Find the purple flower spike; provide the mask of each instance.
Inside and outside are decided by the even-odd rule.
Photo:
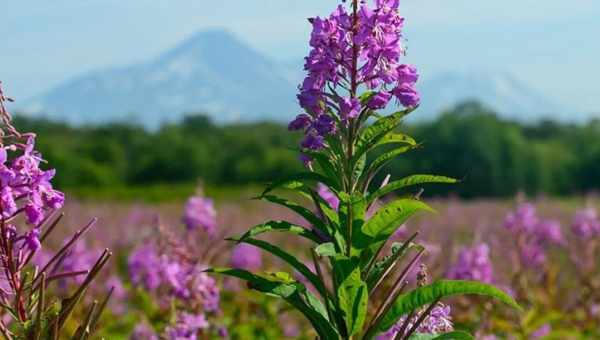
[[[231,256],[230,263],[232,267],[240,269],[253,270],[259,269],[262,265],[262,255],[261,250],[249,244],[241,243],[234,248]]]
[[[572,230],[574,234],[580,238],[584,239],[588,239],[592,237],[600,235],[600,220],[597,213],[595,209],[591,208],[586,208],[576,212],[572,226]]]
[[[183,221],[188,230],[195,230],[201,228],[211,236],[215,234],[217,226],[216,213],[213,202],[211,199],[199,196],[193,196],[188,201],[185,208],[185,213],[183,219]]]
[[[452,279],[467,280],[475,280],[487,283],[493,283],[493,266],[490,257],[490,247],[485,243],[481,243],[469,248],[463,248],[460,250],[457,262],[452,266],[448,273],[448,277]]]

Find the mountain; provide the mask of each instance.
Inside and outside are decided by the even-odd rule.
[[[47,92],[28,101],[21,109],[28,113],[42,115],[49,118],[63,120],[76,124],[87,123],[100,123],[110,121],[136,120],[148,127],[156,127],[164,122],[178,120],[184,113],[201,112],[209,114],[216,122],[247,121],[267,119],[282,121],[288,120],[298,110],[295,98],[296,85],[291,82],[277,64],[248,46],[226,31],[213,30],[198,33],[174,48],[155,58],[139,64],[94,71],[70,80]]]
[[[198,33],[157,57],[138,64],[93,71],[70,80],[28,101],[18,109],[24,112],[74,124],[97,123],[112,121],[135,121],[153,129],[165,122],[177,121],[186,113],[206,113],[216,122],[252,121],[261,120],[289,121],[299,110],[295,98],[297,85],[303,77],[302,59],[291,60],[287,63],[276,63],[247,45],[225,30],[212,30]],[[508,73],[473,72],[442,72],[420,81],[418,87],[422,96],[422,105],[411,117],[412,121],[434,119],[444,110],[466,100],[478,100],[504,117],[529,122],[548,117],[569,120],[581,120],[573,115],[560,117],[555,114],[573,114],[567,109]]]
[[[430,120],[435,118],[443,111],[463,101],[470,100],[476,100],[497,112],[501,117],[517,120],[523,122],[533,122],[544,118],[567,119],[567,116],[556,116],[561,114],[565,114],[569,111],[559,103],[541,93],[510,74],[505,72],[442,72],[422,81],[418,86],[421,92],[422,104],[414,114],[413,119],[418,120]]]

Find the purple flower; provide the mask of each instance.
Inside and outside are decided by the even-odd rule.
[[[439,303],[432,309],[431,312],[420,325],[416,329],[416,333],[435,334],[448,332],[453,330],[453,325],[450,314],[451,310],[450,306]],[[378,340],[391,340],[395,338],[397,334],[401,329],[406,320],[406,317],[402,317],[398,322],[387,331],[375,338]],[[419,318],[419,313],[409,320],[407,329],[410,329]]]
[[[299,156],[299,160],[302,162],[305,167],[309,167],[311,165],[312,159],[311,157],[303,153],[302,152]]]
[[[2,215],[7,218],[21,211],[17,203],[17,198],[22,199],[21,207],[29,224],[36,226],[44,219],[48,211],[61,208],[64,203],[64,194],[53,189],[51,182],[55,174],[55,170],[42,170],[39,166],[42,160],[41,155],[34,149],[36,136],[28,134],[26,144],[15,144],[0,148],[0,208]],[[7,150],[16,153],[15,158],[9,161]]]
[[[351,96],[338,95],[339,87],[346,91],[350,85],[355,89],[362,86],[378,92],[366,105],[369,109],[384,109],[392,96],[386,86],[396,86],[394,93],[406,107],[418,105],[419,97],[413,86],[419,77],[414,66],[401,64],[400,60],[404,53],[401,36],[404,20],[398,13],[399,0],[376,0],[373,6],[365,1],[361,2],[356,18],[346,10],[345,5],[340,5],[326,18],[317,17],[308,19],[312,26],[310,41],[310,51],[305,60],[304,68],[308,73],[299,88],[298,99],[302,108],[313,117],[326,112],[326,106],[333,107],[332,103],[339,103],[339,120],[346,120],[358,117],[363,107],[353,91]],[[293,127],[299,129],[304,126],[305,122],[294,121]]]
[[[382,109],[386,107],[392,96],[392,94],[388,92],[384,91],[383,92],[379,92],[374,95],[368,102],[367,105],[368,108],[373,110],[378,109]]]
[[[304,138],[301,143],[301,147],[306,149],[313,150],[319,150],[323,148],[325,146],[323,137],[312,133],[311,133],[307,135]]]
[[[8,185],[2,188],[0,195],[0,204],[2,211],[2,217],[8,218],[12,216],[18,209],[16,202],[15,202],[12,189]]]
[[[185,213],[183,219],[183,221],[188,230],[194,230],[201,228],[211,236],[215,234],[217,226],[216,213],[213,202],[211,199],[199,196],[192,196],[187,202],[185,208]]]
[[[25,206],[25,210],[26,218],[28,223],[33,225],[37,225],[43,221],[44,215],[42,207],[33,203],[30,203]]]
[[[326,114],[321,114],[316,118],[312,124],[312,126],[319,135],[324,136],[330,135],[335,133],[336,129],[336,124],[334,118]]]
[[[138,323],[135,328],[133,332],[133,333],[129,339],[132,340],[159,340],[159,337],[149,325],[145,323]]]
[[[530,203],[520,203],[515,212],[512,212],[507,215],[505,219],[505,225],[504,223],[506,229],[513,230],[517,232],[522,231],[530,231],[534,230],[539,221],[535,207]]]
[[[546,253],[544,248],[540,244],[534,243],[529,243],[521,246],[520,252],[521,258],[524,264],[529,267],[536,267],[542,265],[546,262]]]
[[[231,257],[230,262],[232,267],[240,269],[253,270],[259,269],[262,265],[262,255],[261,250],[249,244],[241,243],[234,247]]]
[[[91,269],[100,255],[100,253],[97,249],[88,246],[82,242],[77,242],[68,253],[61,265],[62,271],[67,272],[87,271]],[[72,278],[77,284],[82,284],[86,276],[87,275],[78,275]]]
[[[30,251],[34,252],[38,251],[41,247],[41,244],[39,239],[40,233],[40,229],[38,228],[34,228],[25,234],[24,244]]]
[[[229,338],[229,333],[226,327],[222,326],[220,326],[217,331],[217,335],[222,338]]]
[[[460,250],[458,258],[456,262],[450,269],[447,276],[452,279],[467,280],[474,280],[486,283],[493,283],[493,266],[490,257],[490,247],[485,243],[481,243],[468,248],[463,248]]]
[[[129,276],[130,274],[131,282],[135,285],[141,285],[151,291],[156,289],[162,284],[162,277],[160,269],[161,265],[161,260],[154,245],[150,243],[151,244],[144,244],[137,248],[129,255],[128,262]]]
[[[542,220],[539,224],[537,228],[537,233],[540,239],[558,245],[564,244],[565,240],[562,234],[562,230],[560,222],[555,220]]]
[[[539,328],[531,334],[530,339],[538,339],[546,336],[550,334],[552,330],[550,325],[549,324],[545,324]]]
[[[561,245],[565,243],[560,222],[553,220],[544,220],[538,217],[535,207],[529,203],[521,203],[514,212],[509,213],[505,219],[504,227],[513,232],[519,241],[517,242],[522,264],[529,267],[534,267],[542,265],[546,262],[546,248],[550,245]]]
[[[414,107],[418,105],[420,101],[420,97],[418,93],[411,84],[402,84],[393,90],[394,95],[395,95],[403,106],[408,107]]]
[[[299,130],[303,130],[307,128],[311,125],[312,119],[309,115],[305,114],[300,114],[291,122],[289,123],[288,128],[291,131]]]
[[[196,340],[199,330],[210,327],[208,322],[203,314],[196,315],[184,312],[182,312],[177,315],[177,319],[175,324],[166,328],[165,333],[166,337],[170,340]]]
[[[419,77],[417,70],[415,66],[411,65],[401,64],[397,69],[398,82],[401,84],[405,83],[410,85],[414,85],[417,81]]]
[[[348,98],[346,97],[341,99],[340,104],[341,117],[344,119],[353,119],[358,117],[360,113],[361,108],[360,101],[356,98]]]
[[[325,185],[319,182],[317,192],[321,198],[323,198],[329,205],[332,209],[337,210],[338,210],[339,204],[339,199],[334,192],[333,192]]]
[[[592,208],[586,208],[576,212],[572,225],[572,230],[575,235],[583,239],[587,239],[596,236],[600,235],[600,221],[597,214],[596,210]]]
[[[204,310],[208,312],[214,312],[219,309],[220,299],[220,291],[218,286],[216,280],[200,270],[200,268],[195,268],[194,272],[190,280],[190,284],[192,291],[192,295],[200,299],[202,303]]]

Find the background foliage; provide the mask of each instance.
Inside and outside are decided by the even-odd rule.
[[[52,121],[16,116],[15,125],[23,131],[38,131],[40,149],[51,164],[60,169],[56,182],[59,188],[86,192],[85,188],[111,188],[156,185],[186,185],[185,194],[189,194],[193,184],[200,177],[210,186],[262,184],[276,178],[281,178],[301,169],[294,150],[300,136],[290,134],[284,125],[266,122],[246,124],[215,125],[202,114],[189,116],[178,124],[166,125],[156,131],[147,131],[140,127],[123,123],[99,126],[74,127]],[[600,133],[600,120],[581,125],[544,121],[527,125],[501,119],[482,105],[475,103],[464,103],[444,113],[435,121],[410,125],[404,130],[422,144],[421,149],[393,162],[380,174],[439,173],[465,180],[457,187],[435,186],[427,187],[426,194],[447,194],[451,192],[465,198],[482,197],[508,197],[523,189],[529,194],[571,195],[600,189]],[[168,195],[167,191],[160,189],[161,195]]]

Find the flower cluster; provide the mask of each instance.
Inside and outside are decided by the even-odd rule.
[[[493,283],[493,266],[490,257],[490,249],[487,243],[482,243],[469,247],[465,247],[460,250],[457,261],[450,268],[447,275],[450,279],[469,280],[474,280],[486,283]]]
[[[33,251],[37,251],[41,246],[39,241],[40,231],[40,226],[49,212],[61,208],[64,203],[64,193],[53,189],[51,181],[55,174],[55,170],[42,170],[40,166],[42,159],[41,154],[35,150],[35,134],[22,135],[26,139],[24,144],[17,142],[7,145],[0,145],[0,214],[6,226],[7,232],[14,239],[22,242],[23,246]],[[33,229],[19,232],[11,222],[22,212],[26,221]]]
[[[4,103],[11,100],[5,96],[0,86],[0,266],[2,270],[0,276],[0,330],[4,338],[57,338],[64,334],[63,326],[75,308],[94,318],[89,317],[85,326],[76,326],[78,330],[73,337],[83,337],[84,328],[89,334],[95,330],[99,317],[106,305],[86,311],[80,306],[92,283],[111,256],[110,250],[106,249],[83,268],[73,262],[69,263],[81,236],[94,225],[95,219],[68,239],[58,251],[52,254],[42,247],[42,243],[55,228],[63,216],[54,212],[63,206],[65,198],[63,193],[54,189],[52,183],[56,170],[44,170],[41,166],[44,162],[41,154],[35,150],[35,133],[21,133],[12,126],[10,114],[6,110]],[[44,312],[59,302],[55,289],[48,289],[48,284],[56,280],[62,282],[73,277],[77,279],[77,288],[65,293],[70,298],[63,301],[63,307],[51,313]]]
[[[175,339],[196,340],[198,332],[209,327],[209,323],[208,322],[203,314],[196,315],[188,313],[182,312],[177,315],[176,321],[174,325],[168,327],[165,331],[168,339]]]
[[[376,340],[390,340],[398,338],[409,338],[413,333],[436,334],[448,332],[453,330],[453,325],[451,315],[451,309],[449,305],[438,302],[431,306],[431,309],[413,313],[399,319],[399,321],[384,333],[378,336]],[[416,273],[417,286],[422,287],[428,284],[428,276],[426,264],[421,264]],[[418,323],[423,313],[428,313],[422,321]]]
[[[450,306],[439,303],[431,310],[431,312],[416,329],[416,333],[431,334],[439,334],[451,331],[453,330],[453,326],[450,314],[451,310]],[[406,323],[406,317],[402,317],[399,321],[387,331],[377,337],[377,340],[389,340],[396,339],[398,332],[404,330],[405,332],[411,329],[418,319],[420,315],[415,315]]]
[[[572,225],[572,230],[574,234],[580,238],[584,239],[588,239],[592,237],[600,236],[600,220],[597,213],[595,209],[591,208],[586,208],[576,212]]]
[[[195,230],[201,228],[209,235],[212,236],[215,234],[217,225],[216,216],[216,211],[212,199],[199,195],[190,197],[186,203],[184,216],[183,218],[183,222],[186,226],[188,230]]]
[[[310,41],[311,51],[305,59],[304,68],[308,74],[299,88],[298,101],[306,113],[298,115],[289,125],[289,130],[304,130],[305,137],[301,144],[303,149],[318,150],[324,147],[326,137],[336,132],[336,123],[346,123],[359,117],[370,110],[384,109],[394,96],[404,107],[413,107],[418,105],[420,98],[414,86],[419,76],[414,66],[401,64],[400,60],[404,53],[401,37],[404,19],[398,14],[399,0],[376,0],[373,7],[364,0],[355,13],[349,13],[345,6],[341,5],[329,16],[325,18],[316,17],[309,20],[312,25],[312,32]],[[371,92],[362,99],[356,95],[361,86]],[[340,94],[341,89],[349,93]]]
[[[143,245],[132,252],[129,257],[128,263],[131,280],[134,285],[141,286],[150,292],[160,293],[161,298],[166,299],[168,303],[173,299],[177,299],[184,303],[190,303],[199,304],[206,312],[213,312],[218,310],[219,302],[219,290],[215,280],[202,271],[206,268],[199,265],[175,258],[170,254],[160,252],[157,245],[151,243]]]
[[[186,204],[183,219],[186,229],[180,233],[158,226],[158,236],[145,242],[139,246],[129,255],[128,264],[130,279],[133,285],[142,289],[157,300],[161,309],[171,315],[164,321],[169,325],[160,332],[161,338],[171,339],[194,340],[201,335],[219,335],[226,334],[226,329],[216,326],[214,319],[220,311],[220,289],[215,279],[205,273],[205,250],[197,249],[198,238],[202,239],[203,234],[193,232],[198,230],[209,236],[205,240],[211,240],[217,232],[216,213],[212,200],[200,194],[190,198]],[[137,329],[132,339],[145,337],[150,338],[158,338],[158,334],[148,326]]]
[[[560,223],[558,221],[541,219],[537,214],[535,207],[529,203],[521,203],[514,212],[509,213],[506,217],[504,227],[516,235],[522,264],[529,267],[534,267],[546,263],[546,248],[550,245],[562,245],[564,242]]]

